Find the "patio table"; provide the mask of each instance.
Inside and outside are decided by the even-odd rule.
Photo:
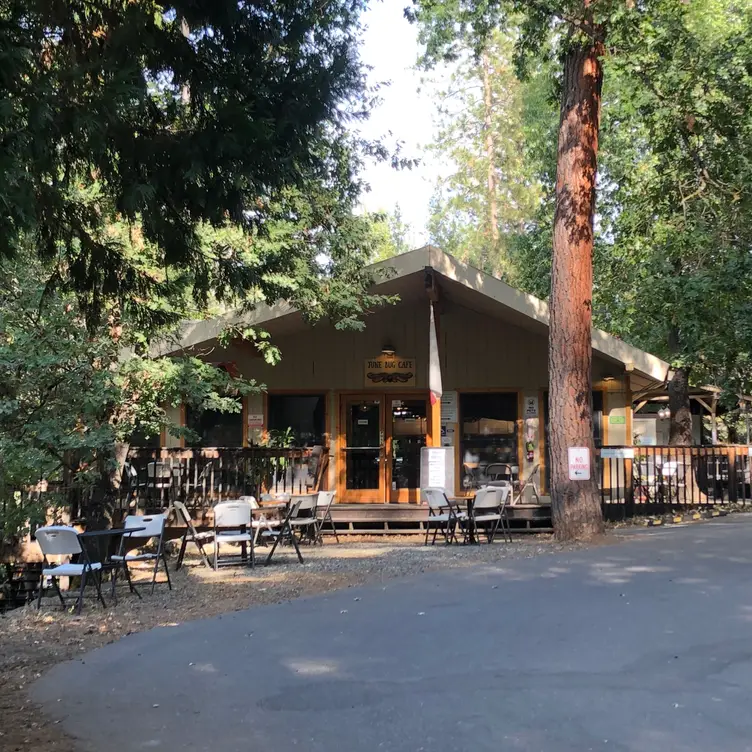
[[[112,528],[100,530],[85,531],[77,534],[83,548],[88,540],[97,544],[97,549],[98,559],[102,566],[100,572],[111,571],[114,567],[111,561],[111,554],[109,542],[103,552],[102,541],[125,535],[131,535],[145,530],[145,527],[127,528]]]

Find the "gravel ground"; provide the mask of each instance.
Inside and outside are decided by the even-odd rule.
[[[323,592],[417,574],[431,570],[492,563],[503,559],[532,557],[573,548],[555,543],[549,536],[531,536],[507,545],[425,547],[414,536],[401,538],[350,538],[338,545],[304,549],[306,563],[300,566],[289,548],[277,553],[273,566],[253,569],[231,568],[215,573],[200,565],[197,559],[186,559],[186,566],[172,575],[173,591],[168,591],[166,585],[158,585],[154,597],[147,594],[140,600],[124,591],[117,604],[104,610],[88,601],[80,617],[50,607],[38,613],[34,608],[20,609],[0,618],[0,751],[22,750],[75,752],[76,745],[28,699],[26,687],[52,665],[72,658],[131,633]]]

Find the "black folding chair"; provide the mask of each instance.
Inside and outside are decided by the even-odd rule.
[[[265,566],[270,563],[278,545],[285,540],[289,539],[295,549],[299,563],[304,563],[295,529],[301,530],[301,537],[305,531],[311,529],[316,530],[317,521],[316,514],[316,494],[293,498],[287,513],[279,530],[271,532],[275,539],[272,547],[265,561]]]
[[[208,543],[214,540],[214,531],[210,531],[198,532],[193,524],[191,517],[184,503],[177,501],[173,503],[173,507],[176,511],[176,515],[185,525],[185,531],[183,535],[175,569],[178,570],[182,565],[186,549],[188,543],[192,543],[197,547],[203,562],[207,568],[211,569],[212,567],[207,554],[204,549],[204,543]]]

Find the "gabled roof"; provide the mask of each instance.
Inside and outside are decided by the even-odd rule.
[[[535,296],[522,292],[432,246],[425,246],[372,265],[369,270],[388,272],[385,279],[376,285],[375,292],[399,292],[408,280],[431,269],[440,276],[439,281],[451,297],[482,312],[503,309],[505,315],[517,325],[534,330],[548,329],[549,320],[548,304]],[[291,305],[281,302],[271,306],[261,305],[248,314],[231,313],[208,320],[186,322],[181,329],[177,339],[160,343],[155,349],[153,355],[164,355],[214,339],[230,324],[265,325],[290,317],[299,320],[299,315]],[[664,384],[669,370],[669,364],[599,329],[593,329],[592,344],[594,351],[623,365],[626,371],[635,371],[653,381]]]

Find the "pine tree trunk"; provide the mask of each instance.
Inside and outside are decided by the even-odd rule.
[[[484,52],[482,56],[483,87],[484,93],[484,141],[487,164],[487,183],[488,233],[490,244],[493,250],[493,254],[488,253],[490,249],[486,248],[481,261],[481,268],[485,271],[490,272],[497,271],[489,268],[488,260],[495,257],[499,242],[497,184],[495,166],[495,144],[493,130],[493,105],[491,83],[490,61],[488,53]]]
[[[689,368],[677,368],[668,386],[670,418],[670,426],[669,445],[674,446],[692,446],[692,420],[689,395]]]
[[[550,306],[549,375],[552,516],[556,537],[562,540],[587,539],[603,532],[603,522],[596,476],[592,416],[592,331],[592,253],[602,69],[599,57],[601,45],[574,46],[565,56],[558,153]],[[586,447],[590,452],[591,476],[589,480],[569,480],[568,451],[569,447]]]

